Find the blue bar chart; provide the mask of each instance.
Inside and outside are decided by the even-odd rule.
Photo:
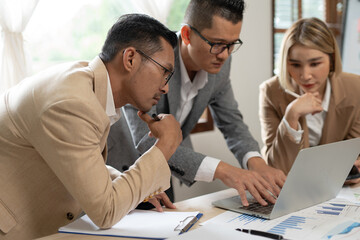
[[[347,205],[341,204],[330,203],[327,207],[327,205],[322,205],[316,210],[317,214],[325,214],[330,215],[339,216],[346,206]]]
[[[281,222],[270,229],[268,232],[281,235],[285,235],[286,231],[289,230],[300,230],[304,229],[302,227],[306,222],[307,217],[295,216],[290,216],[290,217]]]
[[[236,222],[240,224],[239,226],[243,226],[254,222],[258,222],[260,223],[268,220],[261,218],[245,214],[242,214],[228,221],[228,223],[233,222],[233,223]]]

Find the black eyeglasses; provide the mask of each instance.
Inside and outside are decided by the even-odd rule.
[[[172,71],[165,67],[161,64],[146,54],[142,51],[140,50],[136,50],[138,53],[150,60],[159,66],[164,70],[164,74],[166,75],[165,79],[166,81],[164,85],[165,86],[169,81],[174,73],[174,71]]]
[[[237,40],[233,42],[228,44],[222,43],[214,43],[208,40],[195,28],[188,24],[185,25],[187,25],[201,38],[208,44],[211,46],[210,51],[210,53],[214,54],[218,54],[222,53],[225,49],[228,49],[228,53],[230,54],[237,51],[241,46],[244,43],[239,39],[237,39]]]

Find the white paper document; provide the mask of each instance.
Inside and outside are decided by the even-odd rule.
[[[218,240],[222,239],[231,240],[269,240],[269,238],[262,237],[241,232],[235,230],[235,228],[222,224],[214,224],[210,223],[193,230],[175,237],[172,237],[166,240],[193,240],[197,239],[202,240],[200,239],[213,240]]]
[[[159,212],[147,210],[133,210],[110,229],[99,229],[90,219],[87,215],[86,215],[67,225],[59,229],[59,232],[66,233],[72,233],[93,235],[110,236],[142,238],[162,239],[178,235],[183,227],[184,227],[200,213],[198,212]]]
[[[203,223],[204,227],[208,224],[224,224],[234,229],[237,228],[243,228],[259,230],[281,235],[286,238],[295,240],[318,239],[360,239],[360,206],[348,205],[334,201],[329,201],[324,203],[296,212],[272,220],[268,220],[244,214],[228,211],[221,214]]]
[[[349,186],[345,187],[343,187],[337,196],[337,199],[343,199],[351,202],[360,206],[360,188],[353,188]]]

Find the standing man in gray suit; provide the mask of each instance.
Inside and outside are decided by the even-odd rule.
[[[237,190],[244,205],[248,205],[245,190],[249,191],[261,205],[267,205],[265,199],[272,203],[276,202],[274,196],[278,195],[286,177],[283,172],[268,166],[261,156],[258,144],[253,138],[244,122],[235,99],[229,77],[231,61],[231,54],[240,48],[242,42],[239,38],[242,24],[244,5],[243,0],[234,1],[228,0],[192,0],[187,8],[184,19],[184,23],[179,34],[179,45],[174,49],[175,55],[175,72],[172,80],[169,84],[169,94],[162,96],[157,105],[151,109],[150,114],[167,113],[174,115],[181,125],[184,140],[170,160],[169,164],[173,175],[189,186],[196,181],[204,181],[209,182],[219,178],[224,184]],[[148,136],[149,128],[136,116],[137,110],[128,105],[123,108],[125,119],[112,126],[108,140],[109,150],[108,164],[112,165],[121,170],[126,170],[126,166],[130,166],[135,159],[153,145],[154,140]],[[229,148],[234,154],[242,168],[232,166],[223,161],[193,151],[190,140],[190,132],[194,128],[206,107],[208,107],[217,126],[223,134]],[[129,144],[135,146],[133,156],[128,156],[129,162],[119,162],[123,154],[118,143],[118,139],[129,138]],[[123,132],[123,127],[127,124],[130,132]]]

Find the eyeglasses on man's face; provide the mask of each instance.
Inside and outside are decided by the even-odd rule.
[[[165,67],[161,64],[155,60],[151,57],[146,54],[142,51],[140,50],[136,50],[137,52],[146,58],[150,60],[159,66],[164,70],[165,80],[166,81],[164,85],[165,87],[166,83],[167,85],[169,81],[174,73],[174,71],[172,71]]]
[[[208,44],[211,46],[210,51],[211,54],[218,54],[222,53],[225,49],[228,49],[228,53],[230,54],[237,51],[240,48],[243,43],[240,39],[238,39],[235,41],[231,43],[225,44],[227,43],[220,43],[222,42],[216,43],[212,42],[207,39],[195,28],[188,24],[185,25],[187,25],[202,39]]]

